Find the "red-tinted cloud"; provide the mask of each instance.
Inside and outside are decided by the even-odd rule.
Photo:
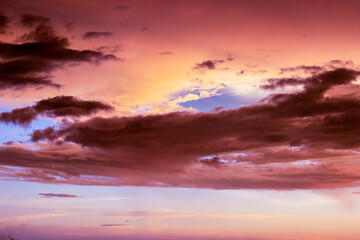
[[[20,21],[21,25],[30,31],[17,37],[17,43],[0,42],[0,57],[3,59],[0,62],[0,90],[9,88],[18,89],[30,86],[42,87],[47,86],[60,88],[60,84],[52,83],[50,73],[56,69],[64,66],[68,63],[75,62],[97,62],[111,59],[115,60],[119,58],[111,54],[105,54],[100,51],[86,50],[77,50],[69,48],[70,44],[68,39],[57,34],[54,29],[50,24],[50,19],[42,16],[27,14],[23,14]],[[0,18],[0,30],[7,26],[7,18]]]
[[[330,188],[356,186],[360,178],[358,170],[360,162],[353,159],[358,155],[349,153],[346,157],[336,158],[325,158],[321,160],[312,159],[303,162],[287,163],[269,163],[260,165],[237,162],[213,166],[195,160],[188,162],[181,158],[169,159],[170,163],[158,162],[154,158],[144,156],[142,162],[132,162],[113,152],[90,149],[79,149],[73,146],[64,145],[62,146],[54,146],[34,151],[13,147],[6,147],[0,148],[0,161],[2,165],[16,166],[16,168],[2,168],[2,179],[16,179],[24,181],[34,181],[44,183],[62,183],[84,185],[122,186],[126,185],[139,186],[174,187],[206,188],[219,189],[272,189],[281,190]],[[171,167],[171,165],[180,167]]]
[[[107,104],[103,103],[99,101],[87,101],[76,98],[72,96],[59,96],[51,98],[44,99],[36,103],[34,106],[15,109],[10,112],[5,112],[1,113],[0,117],[0,121],[7,123],[19,124],[24,126],[28,125],[35,119],[40,115],[51,117],[67,117],[65,116],[77,117],[89,115],[95,113],[100,110],[108,111],[113,109],[113,107]]]
[[[31,14],[23,14],[20,21],[22,25],[22,26],[31,28],[35,26],[44,25],[46,25],[50,23],[50,18],[45,17],[37,15]]]
[[[5,33],[5,29],[8,27],[9,19],[7,16],[3,15],[0,12],[0,34],[4,34]]]

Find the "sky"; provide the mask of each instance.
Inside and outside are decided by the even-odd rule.
[[[0,240],[35,240],[266,240],[358,240],[360,216],[360,48],[360,0],[339,1],[331,0],[296,1],[274,0],[173,0],[87,0],[5,0],[0,3]]]

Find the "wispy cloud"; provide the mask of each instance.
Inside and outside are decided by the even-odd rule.
[[[107,216],[116,217],[139,218],[204,218],[208,219],[213,218],[226,219],[230,218],[239,219],[258,220],[262,220],[272,218],[281,218],[288,217],[291,215],[281,214],[264,214],[260,213],[254,214],[238,214],[234,213],[232,214],[212,213],[192,212],[188,211],[184,211],[172,209],[157,209],[155,210],[144,210],[130,211],[117,213],[113,213],[105,214]]]
[[[46,193],[39,193],[39,195],[45,198],[55,198],[53,197],[60,198],[75,198],[79,197],[78,195],[64,194],[47,193]]]
[[[131,6],[127,5],[119,5],[115,7],[116,10],[125,11],[132,9],[131,8]]]
[[[25,215],[9,218],[0,218],[0,222],[6,223],[11,222],[21,222],[34,220],[38,219],[55,217],[62,216],[68,216],[75,215],[75,213],[40,213],[42,214],[37,214]]]
[[[192,68],[195,69],[199,70],[203,69],[214,70],[218,64],[222,63],[225,61],[223,60],[206,60],[200,63],[196,63],[194,67]]]
[[[121,227],[129,225],[127,224],[103,224],[99,226],[106,227]]]
[[[113,35],[111,32],[101,32],[89,31],[91,32],[87,32],[83,34],[82,38],[85,39],[92,39],[102,37],[109,37]]]

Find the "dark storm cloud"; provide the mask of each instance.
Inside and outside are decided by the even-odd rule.
[[[206,60],[200,63],[196,63],[193,69],[204,69],[213,70],[215,69],[217,64],[222,63],[225,61],[223,60]]]
[[[48,86],[60,88],[60,84],[52,82],[50,73],[56,69],[65,67],[67,63],[76,62],[90,62],[97,63],[103,60],[117,60],[118,58],[111,54],[105,54],[101,51],[85,50],[78,50],[69,48],[70,43],[68,39],[58,35],[50,24],[50,19],[41,16],[29,14],[23,14],[21,20],[22,27],[31,28],[30,32],[23,34],[17,38],[17,43],[0,42],[0,57],[3,59],[0,62],[0,90],[9,88],[20,89],[31,86],[41,87]]]
[[[89,31],[91,32],[87,32],[83,34],[82,38],[85,39],[92,39],[102,37],[109,37],[113,35],[111,32],[101,32]]]
[[[87,101],[76,98],[72,96],[58,96],[52,98],[44,99],[38,102],[34,105],[30,107],[26,107],[12,110],[11,112],[5,112],[1,113],[0,117],[0,121],[7,123],[19,124],[24,126],[28,125],[35,119],[40,115],[50,117],[67,117],[65,116],[77,117],[89,115],[95,113],[100,110],[108,111],[113,109],[113,107],[102,102],[98,101]]]
[[[55,197],[62,198],[76,198],[80,196],[68,194],[63,194],[47,193],[39,193],[39,195],[45,198],[51,198]]]

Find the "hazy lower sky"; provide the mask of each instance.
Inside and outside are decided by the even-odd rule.
[[[358,240],[360,236],[360,95],[359,75],[360,1],[314,0],[310,1],[260,0],[251,1],[213,0],[180,1],[150,0],[133,1],[109,0],[4,0],[0,5],[0,239],[43,240],[116,240],[209,240]]]

